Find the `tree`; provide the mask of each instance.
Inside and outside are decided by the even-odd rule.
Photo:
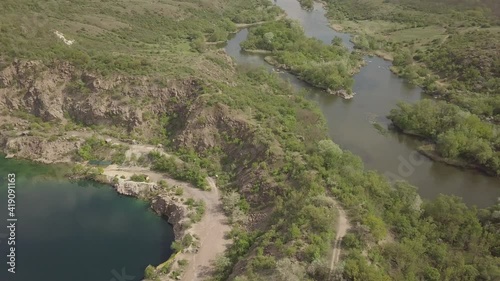
[[[481,164],[485,164],[493,157],[493,153],[494,153],[491,147],[487,141],[483,139],[474,139],[470,141],[470,143],[469,152],[470,156]]]
[[[445,157],[450,158],[454,158],[458,157],[462,153],[462,149],[466,146],[468,139],[463,133],[454,131],[455,130],[449,130],[439,135],[437,139],[437,143],[439,152]]]
[[[342,38],[341,38],[337,36],[333,38],[332,41],[332,45],[338,46],[342,46],[343,44]]]
[[[450,196],[440,195],[435,200],[424,204],[424,212],[423,216],[432,219],[436,226],[441,239],[452,245],[466,249],[468,245],[477,243],[478,240],[482,232],[482,227],[476,215],[475,209],[469,209],[457,196]]]
[[[318,145],[318,149],[324,160],[326,168],[330,168],[334,166],[336,160],[341,156],[343,152],[341,148],[331,140],[329,139],[327,140],[323,140],[319,141]]]
[[[264,37],[265,42],[269,44],[272,44],[272,41],[274,37],[274,33],[272,32],[268,32],[266,33],[265,33],[263,37]]]
[[[305,279],[305,270],[303,266],[299,262],[292,260],[288,258],[280,259],[276,264],[277,270],[276,279],[272,280],[285,281],[301,281]]]
[[[366,218],[364,223],[369,227],[370,231],[376,240],[379,241],[386,237],[387,233],[387,228],[386,230],[385,224],[381,219],[373,215],[368,215],[368,217]]]
[[[223,205],[223,209],[227,212],[231,213],[238,205],[240,202],[240,195],[236,192],[233,191],[223,196],[222,201]]]

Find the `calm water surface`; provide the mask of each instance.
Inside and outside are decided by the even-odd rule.
[[[390,122],[386,117],[392,108],[395,108],[398,101],[414,102],[426,97],[422,96],[421,89],[410,85],[390,72],[391,63],[376,57],[364,57],[367,64],[355,77],[354,91],[358,94],[351,100],[344,100],[339,97],[329,95],[308,85],[287,73],[280,73],[281,77],[287,80],[299,90],[306,89],[311,93],[311,98],[318,103],[327,121],[329,135],[336,143],[360,156],[368,169],[376,170],[395,179],[403,179],[418,187],[420,195],[424,198],[434,198],[440,193],[460,196],[468,204],[486,207],[495,203],[500,195],[500,179],[487,176],[475,171],[461,169],[432,161],[415,152],[420,144],[419,140],[393,132],[382,134],[371,123],[376,122],[386,128]],[[309,12],[302,9],[296,0],[277,0],[275,3],[287,12],[289,18],[297,20],[302,24],[307,36],[316,38],[329,45],[335,36],[340,37],[348,49],[352,50],[353,45],[350,41],[350,35],[336,32],[329,27],[322,5],[316,3],[314,11]],[[239,63],[265,67],[271,71],[272,67],[263,61],[263,56],[242,52],[239,45],[247,36],[249,30],[245,29],[235,35],[225,47],[227,53]]]
[[[131,281],[142,280],[145,267],[149,264],[156,265],[168,259],[171,254],[170,246],[174,238],[172,228],[167,222],[150,211],[147,203],[131,198],[120,196],[108,186],[86,181],[72,183],[62,177],[63,173],[60,167],[39,165],[24,161],[4,159],[0,154],[0,234],[6,234],[7,204],[7,173],[16,172],[16,215],[18,219],[16,231],[16,274],[8,273],[6,261],[7,249],[6,240],[0,235],[0,281],[110,281],[117,277],[122,278],[124,273],[130,278],[124,280]]]

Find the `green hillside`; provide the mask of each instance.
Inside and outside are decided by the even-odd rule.
[[[207,280],[296,281],[468,280],[500,280],[500,204],[484,210],[466,206],[459,198],[446,195],[423,203],[413,186],[403,182],[392,184],[383,175],[365,168],[360,158],[342,149],[330,139],[319,108],[277,75],[266,70],[236,65],[215,43],[222,41],[240,25],[275,20],[283,12],[266,0],[1,0],[0,5],[0,146],[7,151],[9,140],[21,138],[22,144],[7,153],[16,153],[23,147],[35,156],[49,146],[57,153],[61,143],[73,148],[72,161],[100,158],[121,163],[125,158],[123,148],[91,137],[76,150],[73,134],[91,132],[132,143],[147,143],[179,157],[184,163],[153,153],[130,160],[134,166],[148,165],[168,175],[206,189],[205,175],[216,179],[222,205],[232,229],[227,235],[232,242],[214,263],[214,268]],[[330,0],[330,15],[357,30],[367,30],[356,39],[361,49],[393,52],[398,73],[416,81],[446,87],[447,98],[485,117],[499,116],[494,104],[498,99],[498,72],[497,40],[488,45],[474,45],[475,38],[497,38],[499,29],[485,12],[457,12],[464,19],[459,23],[452,20],[453,12],[434,17],[425,17],[426,12],[376,0]],[[298,73],[313,82],[352,85],[351,72],[360,58],[337,45],[328,47],[306,38],[300,28],[290,32],[290,21],[278,21],[255,28],[246,46],[283,51],[277,55],[281,62],[295,66]],[[342,241],[336,241],[336,226],[339,217],[338,206],[342,206],[352,227]],[[486,153],[498,146],[498,140],[489,135],[495,130],[488,126],[477,134]],[[167,266],[159,270],[149,266],[146,272],[151,279],[182,276]],[[264,46],[267,28],[279,29],[277,45]],[[456,149],[452,140],[442,138],[448,152],[469,155],[475,151]],[[336,242],[342,250],[339,266],[331,268],[332,250]],[[404,113],[394,115],[404,121],[406,113],[416,122],[424,122],[411,108],[403,107]],[[172,246],[180,252],[194,237],[185,235]],[[440,43],[457,57],[452,62],[446,61]],[[477,117],[463,120],[449,113],[474,128],[481,120]],[[292,41],[281,33],[296,37],[304,49],[299,51]],[[497,165],[497,155],[476,159]],[[342,62],[322,63],[319,54]],[[476,87],[478,77],[492,81]],[[489,65],[483,67],[484,60],[470,55],[477,54],[487,59]],[[466,33],[477,29],[492,34]],[[436,116],[443,116],[438,108],[432,108]],[[317,69],[310,59],[324,66]],[[462,62],[475,58],[464,68]],[[467,101],[474,96],[477,104]]]

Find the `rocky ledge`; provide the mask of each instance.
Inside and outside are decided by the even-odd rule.
[[[173,226],[174,234],[176,240],[180,240],[184,235],[185,230],[182,223],[186,218],[187,210],[185,205],[179,202],[174,200],[170,197],[165,195],[159,195],[152,199],[151,203],[151,207],[157,214],[162,216],[168,218],[167,221]]]
[[[349,93],[349,92],[343,89],[335,91],[331,90],[332,89],[327,89],[327,91],[329,94],[338,96],[344,99],[348,100],[353,98],[355,94],[353,91],[353,93]]]
[[[117,193],[127,196],[139,198],[148,198],[153,211],[167,220],[173,227],[175,238],[177,240],[183,237],[184,233],[183,221],[187,218],[187,214],[188,212],[187,207],[178,200],[170,195],[160,193],[156,195],[160,190],[156,183],[137,182],[129,181],[109,176],[107,178],[108,182],[113,186]]]
[[[51,141],[44,137],[40,136],[28,136],[10,137],[2,136],[0,132],[0,152],[7,154],[7,158],[12,158],[29,159],[33,161],[49,164],[54,163],[72,163],[71,157],[74,153],[82,144],[83,140],[69,140],[66,138],[61,138]]]

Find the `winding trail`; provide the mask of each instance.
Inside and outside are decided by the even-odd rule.
[[[336,230],[337,232],[334,244],[332,251],[332,254],[330,266],[330,271],[333,271],[334,267],[337,265],[340,260],[342,240],[343,238],[347,233],[351,226],[350,225],[346,214],[342,207],[337,203],[338,215],[337,225]]]

